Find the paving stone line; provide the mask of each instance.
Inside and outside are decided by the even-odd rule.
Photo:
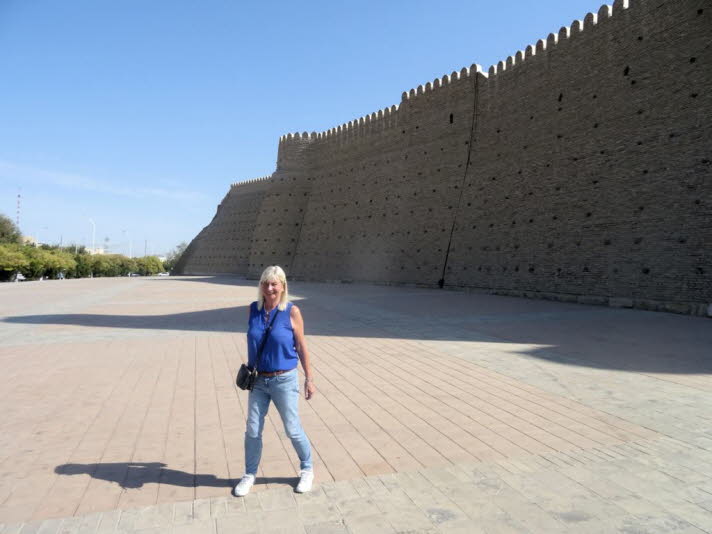
[[[662,438],[642,440],[600,449],[607,457],[572,452],[522,456],[512,460],[464,463],[318,484],[312,493],[301,495],[283,487],[252,493],[243,499],[225,496],[96,513],[66,518],[2,525],[0,534],[18,533],[67,534],[89,533],[210,532],[214,534],[224,532],[302,532],[307,533],[330,532],[488,532],[492,531],[535,532],[593,532],[602,527],[608,532],[624,532],[628,529],[668,528],[670,532],[712,532],[712,476],[675,476],[675,457],[664,455],[681,454],[703,465],[712,463],[712,452]],[[580,460],[575,464],[567,463],[566,458]]]

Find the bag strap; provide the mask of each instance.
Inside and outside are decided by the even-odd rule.
[[[258,371],[259,365],[261,359],[262,353],[273,324],[280,310],[276,306],[274,309],[275,312],[270,321],[264,333],[261,341],[257,351],[255,365],[255,370]]]

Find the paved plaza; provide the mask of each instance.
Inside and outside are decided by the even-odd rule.
[[[172,277],[49,281],[0,285],[0,533],[168,532],[185,533],[505,533],[712,532],[712,320],[706,318],[429,289],[341,284],[292,283],[289,291],[303,312],[318,394],[300,405],[304,427],[313,444],[317,482],[312,494],[294,494],[299,464],[274,410],[267,419],[262,466],[253,493],[240,500],[229,493],[243,471],[243,436],[247,395],[234,386],[235,371],[246,358],[245,329],[249,304],[256,297],[256,282],[229,277]]]

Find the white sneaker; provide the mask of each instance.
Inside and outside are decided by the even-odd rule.
[[[237,485],[233,488],[233,494],[237,497],[242,497],[248,494],[255,481],[255,475],[249,474],[245,474]]]
[[[300,479],[298,484],[295,490],[298,493],[305,493],[311,491],[314,478],[314,472],[311,470],[302,470],[300,473]]]

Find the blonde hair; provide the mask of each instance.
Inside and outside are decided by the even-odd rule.
[[[257,306],[258,310],[262,310],[264,303],[264,296],[261,287],[264,282],[273,281],[278,281],[283,285],[284,291],[282,292],[280,301],[277,307],[281,311],[285,311],[288,301],[288,288],[285,271],[281,267],[277,266],[268,266],[263,272],[260,278],[258,290],[258,295]]]

